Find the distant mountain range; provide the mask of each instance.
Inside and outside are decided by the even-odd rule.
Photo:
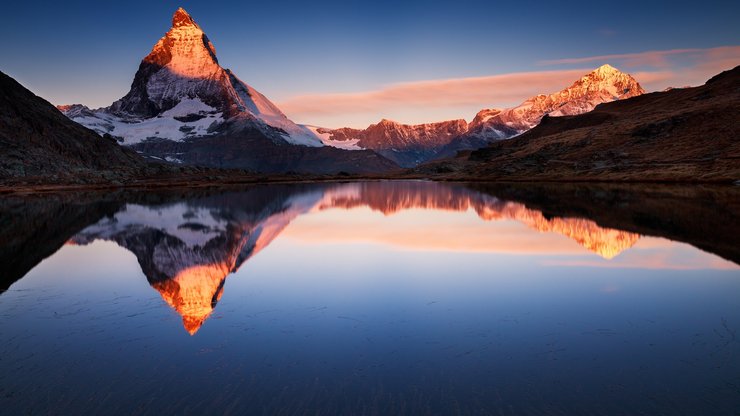
[[[461,119],[442,122],[416,125],[407,125],[384,119],[363,130],[348,128],[342,128],[333,130],[317,128],[316,132],[321,135],[322,140],[329,145],[336,146],[345,146],[349,144],[356,149],[372,149],[403,167],[410,167],[415,166],[422,162],[435,158],[438,152],[453,141],[460,140],[468,130],[468,123]]]
[[[572,181],[632,181],[737,182],[740,178],[740,124],[737,119],[740,112],[740,66],[713,77],[700,87],[672,89],[599,105],[593,111],[576,116],[544,117],[538,126],[510,140],[495,142],[484,148],[463,154],[454,159],[430,163],[414,170],[425,177],[465,180]]]
[[[328,129],[316,129],[323,137],[324,142],[336,146],[350,143],[357,148],[372,149],[405,167],[412,167],[429,160],[453,157],[458,151],[482,148],[494,141],[511,138],[536,126],[545,115],[556,116],[576,115],[591,111],[599,104],[645,94],[644,90],[634,78],[609,65],[604,65],[578,79],[570,86],[556,93],[532,97],[516,107],[507,109],[482,109],[469,124],[462,120],[416,125],[405,125],[388,120],[384,120],[363,130],[344,128],[332,130]]]

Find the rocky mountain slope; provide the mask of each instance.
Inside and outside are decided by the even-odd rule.
[[[436,150],[467,131],[468,123],[463,119],[442,122],[416,125],[404,125],[384,118],[379,123],[374,124],[363,130],[347,128],[343,128],[332,130],[320,129],[316,132],[323,135],[322,140],[329,145],[338,146],[350,144],[356,149],[372,149],[402,166],[406,167],[415,166],[435,155]]]
[[[171,27],[142,61],[128,93],[109,107],[93,110],[78,104],[58,107],[71,119],[102,134],[109,134],[125,145],[148,156],[174,163],[193,164],[211,167],[229,167],[254,169],[266,172],[341,172],[363,173],[393,170],[396,165],[371,151],[353,152],[305,149],[325,146],[313,131],[291,121],[267,98],[219,64],[214,46],[200,27],[184,9],[180,8],[174,14]],[[273,164],[270,158],[277,153],[281,160]]]
[[[0,72],[0,180],[7,182],[21,180],[31,182],[39,181],[52,182],[77,182],[120,181],[139,176],[156,173],[157,167],[147,163],[133,151],[120,146],[112,139],[99,136],[92,131],[68,119],[49,103],[31,92],[6,74]]]
[[[511,138],[536,126],[545,115],[560,116],[581,114],[590,111],[599,104],[640,95],[645,92],[634,78],[609,65],[603,65],[584,76],[565,89],[549,95],[542,94],[531,98],[516,107],[507,109],[482,109],[468,125],[463,119],[437,123],[417,125],[405,125],[386,120],[362,130],[345,128],[332,130],[322,129],[324,143],[336,146],[350,143],[358,148],[372,149],[405,167],[412,167],[429,160],[453,157],[458,151],[481,148],[493,141]]]
[[[740,112],[740,66],[716,76],[700,87],[678,89],[642,95],[628,99],[599,105],[593,111],[576,116],[547,117],[535,128],[511,140],[495,142],[488,147],[462,155],[453,160],[433,163],[419,167],[416,172],[442,178],[486,180],[495,179],[522,180],[591,181],[719,181],[730,182],[740,180],[740,125],[737,119]]]

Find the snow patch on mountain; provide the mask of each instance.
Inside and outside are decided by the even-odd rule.
[[[262,94],[235,76],[230,70],[226,70],[240,103],[244,106],[243,111],[247,111],[254,116],[268,125],[279,129],[286,133],[283,136],[285,140],[292,144],[319,147],[323,146],[322,141],[309,129],[305,126],[295,124],[285,116],[279,108]]]
[[[181,100],[177,105],[158,116],[142,120],[121,118],[104,110],[97,110],[79,111],[75,114],[67,113],[72,120],[101,134],[108,134],[120,140],[125,145],[133,145],[146,140],[161,139],[176,141],[181,141],[190,137],[200,137],[214,134],[212,128],[218,125],[224,121],[223,113],[212,107],[205,104],[198,98]]]
[[[333,130],[315,126],[305,125],[304,127],[309,129],[315,136],[319,138],[324,145],[338,148],[346,150],[362,150],[364,149],[357,144],[361,141],[359,138],[344,140],[334,140],[332,131]]]

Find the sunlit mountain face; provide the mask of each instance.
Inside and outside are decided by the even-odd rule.
[[[400,245],[413,249],[429,249],[429,241],[433,240],[435,249],[517,253],[582,253],[606,260],[613,259],[637,244],[641,236],[637,233],[601,226],[590,219],[549,215],[518,202],[509,201],[461,186],[422,182],[366,182],[362,183],[263,187],[158,205],[127,203],[113,215],[87,227],[69,240],[71,244],[86,245],[97,240],[112,241],[134,254],[150,285],[159,292],[163,299],[182,316],[183,326],[193,336],[214,310],[223,293],[227,277],[283,235],[316,244],[336,239],[338,234],[357,236],[380,236],[375,241],[383,244]],[[407,221],[402,230],[382,219],[421,211],[432,217],[421,222]],[[331,221],[323,222],[319,230],[308,227],[299,219],[318,217],[329,214]],[[382,214],[370,229],[363,219],[369,210],[372,217]],[[466,228],[449,221],[450,214],[467,220]],[[510,224],[517,224],[516,236],[508,236]],[[297,220],[301,225],[290,227]]]

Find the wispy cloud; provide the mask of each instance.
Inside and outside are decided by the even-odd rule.
[[[302,95],[287,99],[278,104],[288,115],[301,119],[341,114],[372,113],[379,119],[400,109],[415,108],[441,108],[477,106],[481,109],[495,105],[508,105],[516,103],[527,97],[544,92],[555,91],[564,88],[590,69],[576,69],[515,73],[489,76],[420,81],[388,85],[376,90],[351,93]]]
[[[628,67],[639,66],[647,66],[662,67],[670,65],[669,57],[677,55],[681,55],[700,54],[705,53],[708,49],[674,49],[670,50],[648,51],[635,53],[600,55],[594,56],[575,58],[570,58],[551,60],[544,60],[537,63],[540,65],[562,65],[575,64],[598,63],[615,63],[620,62],[624,66]]]
[[[479,109],[515,105],[536,94],[555,92],[569,85],[583,75],[601,64],[608,63],[631,73],[649,91],[663,90],[667,87],[676,87],[701,85],[710,77],[740,64],[740,45],[702,49],[694,48],[605,55],[542,61],[537,65],[556,66],[560,65],[575,66],[579,68],[515,73],[479,77],[457,78],[400,83],[383,86],[375,90],[347,93],[327,93],[296,96],[277,103],[289,116],[299,121],[334,127],[346,126],[363,127],[382,118],[388,118],[409,123],[413,123],[460,118],[471,119]]]
[[[540,61],[538,64],[544,66],[571,65],[597,65],[608,63],[628,71],[635,69],[640,71],[632,72],[636,79],[649,90],[658,90],[670,86],[676,87],[701,85],[710,77],[722,71],[740,65],[740,46],[724,46],[718,47],[701,49],[697,48],[648,51],[635,53],[617,54]]]

